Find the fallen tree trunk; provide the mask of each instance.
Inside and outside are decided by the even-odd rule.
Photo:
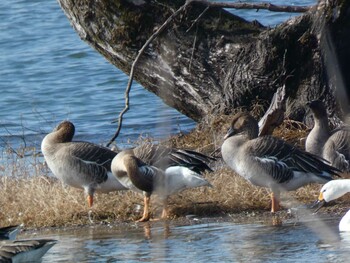
[[[207,7],[206,3],[193,2],[156,38],[140,57],[134,73],[134,78],[148,90],[161,97],[164,102],[197,122],[209,114],[227,114],[237,107],[244,107],[249,109],[259,100],[271,101],[273,95],[279,87],[285,86],[286,98],[286,117],[301,121],[305,119],[305,103],[312,99],[321,99],[325,101],[335,122],[343,115],[342,110],[348,111],[347,86],[350,82],[349,73],[343,77],[341,73],[349,72],[350,54],[350,17],[346,15],[350,10],[350,1],[323,1],[306,13],[274,28],[266,28],[256,21],[250,22],[238,17],[219,7]],[[161,0],[157,1],[135,0],[93,0],[58,0],[69,20],[82,39],[88,43],[119,69],[129,74],[133,62],[143,44],[185,1]],[[342,94],[338,104],[337,94]]]

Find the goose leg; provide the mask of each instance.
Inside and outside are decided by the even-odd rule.
[[[87,202],[90,209],[91,208],[93,204],[93,195],[89,194],[88,194],[87,198]]]
[[[149,221],[150,217],[149,209],[150,197],[151,196],[145,196],[144,199],[144,210],[143,215],[141,219],[137,220],[137,222],[142,222]]]
[[[271,196],[271,212],[273,213],[277,212],[280,208],[280,203],[279,205],[280,199],[280,195],[281,194],[277,193],[272,192],[270,196]]]
[[[161,217],[161,219],[167,219],[168,217],[168,201],[167,203],[168,199],[166,197],[163,201],[163,209]]]

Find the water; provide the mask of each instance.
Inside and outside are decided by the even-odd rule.
[[[65,118],[75,122],[77,139],[84,139],[98,143],[107,142],[113,135],[117,127],[117,123],[112,124],[124,106],[124,91],[127,85],[128,77],[108,62],[98,53],[81,40],[72,28],[57,2],[53,0],[0,1],[0,92],[0,147],[9,144],[14,147],[25,145],[38,147],[44,135],[50,131],[59,122]],[[133,140],[142,135],[147,135],[158,138],[163,138],[181,131],[188,131],[194,127],[194,122],[176,111],[163,104],[161,100],[135,83],[132,88],[131,97],[131,108],[125,116],[123,128],[117,142],[124,142],[129,139]],[[254,10],[238,10],[232,12],[243,16],[248,20],[258,19],[262,24],[273,26],[295,15],[274,13],[262,10],[258,12]],[[307,5],[314,2],[310,0],[298,1],[280,1],[273,1],[277,4],[292,4]]]
[[[259,223],[253,224],[239,224],[231,222],[198,222],[193,221],[189,225],[177,226],[165,223],[133,224],[126,226],[117,226],[89,227],[72,231],[58,231],[46,236],[60,241],[44,256],[43,262],[214,262],[332,262],[347,262],[350,250],[350,233],[337,233],[336,220],[325,220],[328,226],[334,235],[334,239],[323,239],[317,232],[323,229],[312,230],[304,223],[287,223],[278,227]]]

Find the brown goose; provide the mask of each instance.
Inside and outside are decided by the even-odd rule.
[[[112,172],[124,186],[134,191],[144,193],[144,210],[143,215],[139,222],[148,221],[150,217],[149,209],[150,195],[155,194],[163,200],[163,206],[162,219],[167,218],[168,214],[167,207],[167,200],[169,196],[188,188],[192,188],[202,186],[211,186],[210,183],[203,178],[200,173],[206,170],[211,170],[206,163],[215,159],[196,152],[170,148],[155,145],[148,143],[135,148],[122,151],[112,160]]]
[[[333,175],[337,175],[338,170],[326,164],[318,157],[293,146],[280,139],[270,136],[264,136],[258,137],[258,123],[252,116],[247,113],[238,113],[234,117],[230,128],[225,136],[225,140],[221,148],[222,155],[225,162],[230,167],[237,173],[255,185],[269,188],[273,191],[271,195],[272,203],[271,212],[276,212],[279,207],[279,196],[281,191],[289,191],[294,190],[309,183],[325,183],[331,180]]]
[[[310,108],[313,114],[314,118],[314,126],[308,135],[305,143],[305,147],[306,151],[310,152],[323,158],[329,162],[333,166],[344,172],[350,172],[350,127],[346,126],[340,127],[332,131],[331,132],[328,123],[328,119],[327,112],[325,106],[322,101],[318,100],[314,100],[307,104]]]
[[[81,188],[85,190],[89,207],[93,206],[93,196],[95,191],[104,193],[127,189],[112,175],[110,167],[112,160],[117,154],[109,149],[92,143],[80,141],[72,141],[75,131],[74,124],[68,121],[63,121],[50,133],[46,135],[42,142],[41,147],[44,157],[49,167],[55,176],[60,179],[63,183],[76,188]]]

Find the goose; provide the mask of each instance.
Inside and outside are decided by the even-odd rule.
[[[339,180],[334,180],[327,183],[322,186],[316,205],[318,206],[315,212],[316,212],[327,202],[329,202],[338,198],[339,198],[349,192],[350,192],[350,179],[337,179]],[[350,231],[350,209],[341,220],[339,224],[339,231]]]
[[[328,119],[327,112],[325,106],[323,102],[319,100],[314,100],[307,104],[310,108],[314,117],[314,126],[308,135],[305,144],[305,150],[309,152],[324,158],[326,160],[333,166],[337,168],[343,172],[350,172],[350,126],[343,126],[335,129],[331,132],[328,123]]]
[[[200,173],[206,170],[212,171],[206,163],[215,159],[193,151],[169,148],[163,146],[147,143],[132,149],[127,149],[117,154],[112,163],[111,168],[114,175],[124,186],[133,191],[144,194],[144,207],[143,216],[137,222],[144,222],[150,220],[149,204],[151,195],[155,194],[163,201],[163,209],[161,219],[165,219],[168,217],[167,202],[169,196],[185,189],[203,186],[212,186],[209,182],[202,177]]]
[[[347,211],[347,212],[342,218],[339,224],[339,231],[344,232],[349,232],[350,230],[350,210]]]
[[[12,226],[2,227],[0,229],[0,240],[12,240],[16,239],[16,237],[20,229],[20,226],[18,225],[10,225]]]
[[[53,174],[65,184],[77,188],[84,189],[87,196],[87,202],[90,209],[93,204],[93,196],[95,192],[107,193],[112,191],[127,190],[112,174],[110,167],[113,159],[117,153],[107,148],[89,142],[79,141],[72,141],[75,131],[75,127],[73,123],[69,121],[63,121],[50,133],[45,136],[41,145],[41,149],[47,164]]]
[[[0,262],[10,262],[14,263],[21,262],[38,262],[50,248],[58,242],[56,240],[48,239],[42,239],[40,240],[19,240],[11,241],[7,240],[3,241],[0,241]]]
[[[232,120],[231,126],[225,136],[221,149],[222,157],[226,164],[238,174],[254,185],[264,187],[271,189],[271,212],[275,212],[279,210],[279,199],[281,191],[291,191],[310,183],[325,183],[333,179],[331,178],[337,175],[337,169],[323,162],[321,158],[299,149],[289,144],[283,140],[268,135],[258,137],[259,128],[258,123],[249,113],[243,112],[235,114]]]

